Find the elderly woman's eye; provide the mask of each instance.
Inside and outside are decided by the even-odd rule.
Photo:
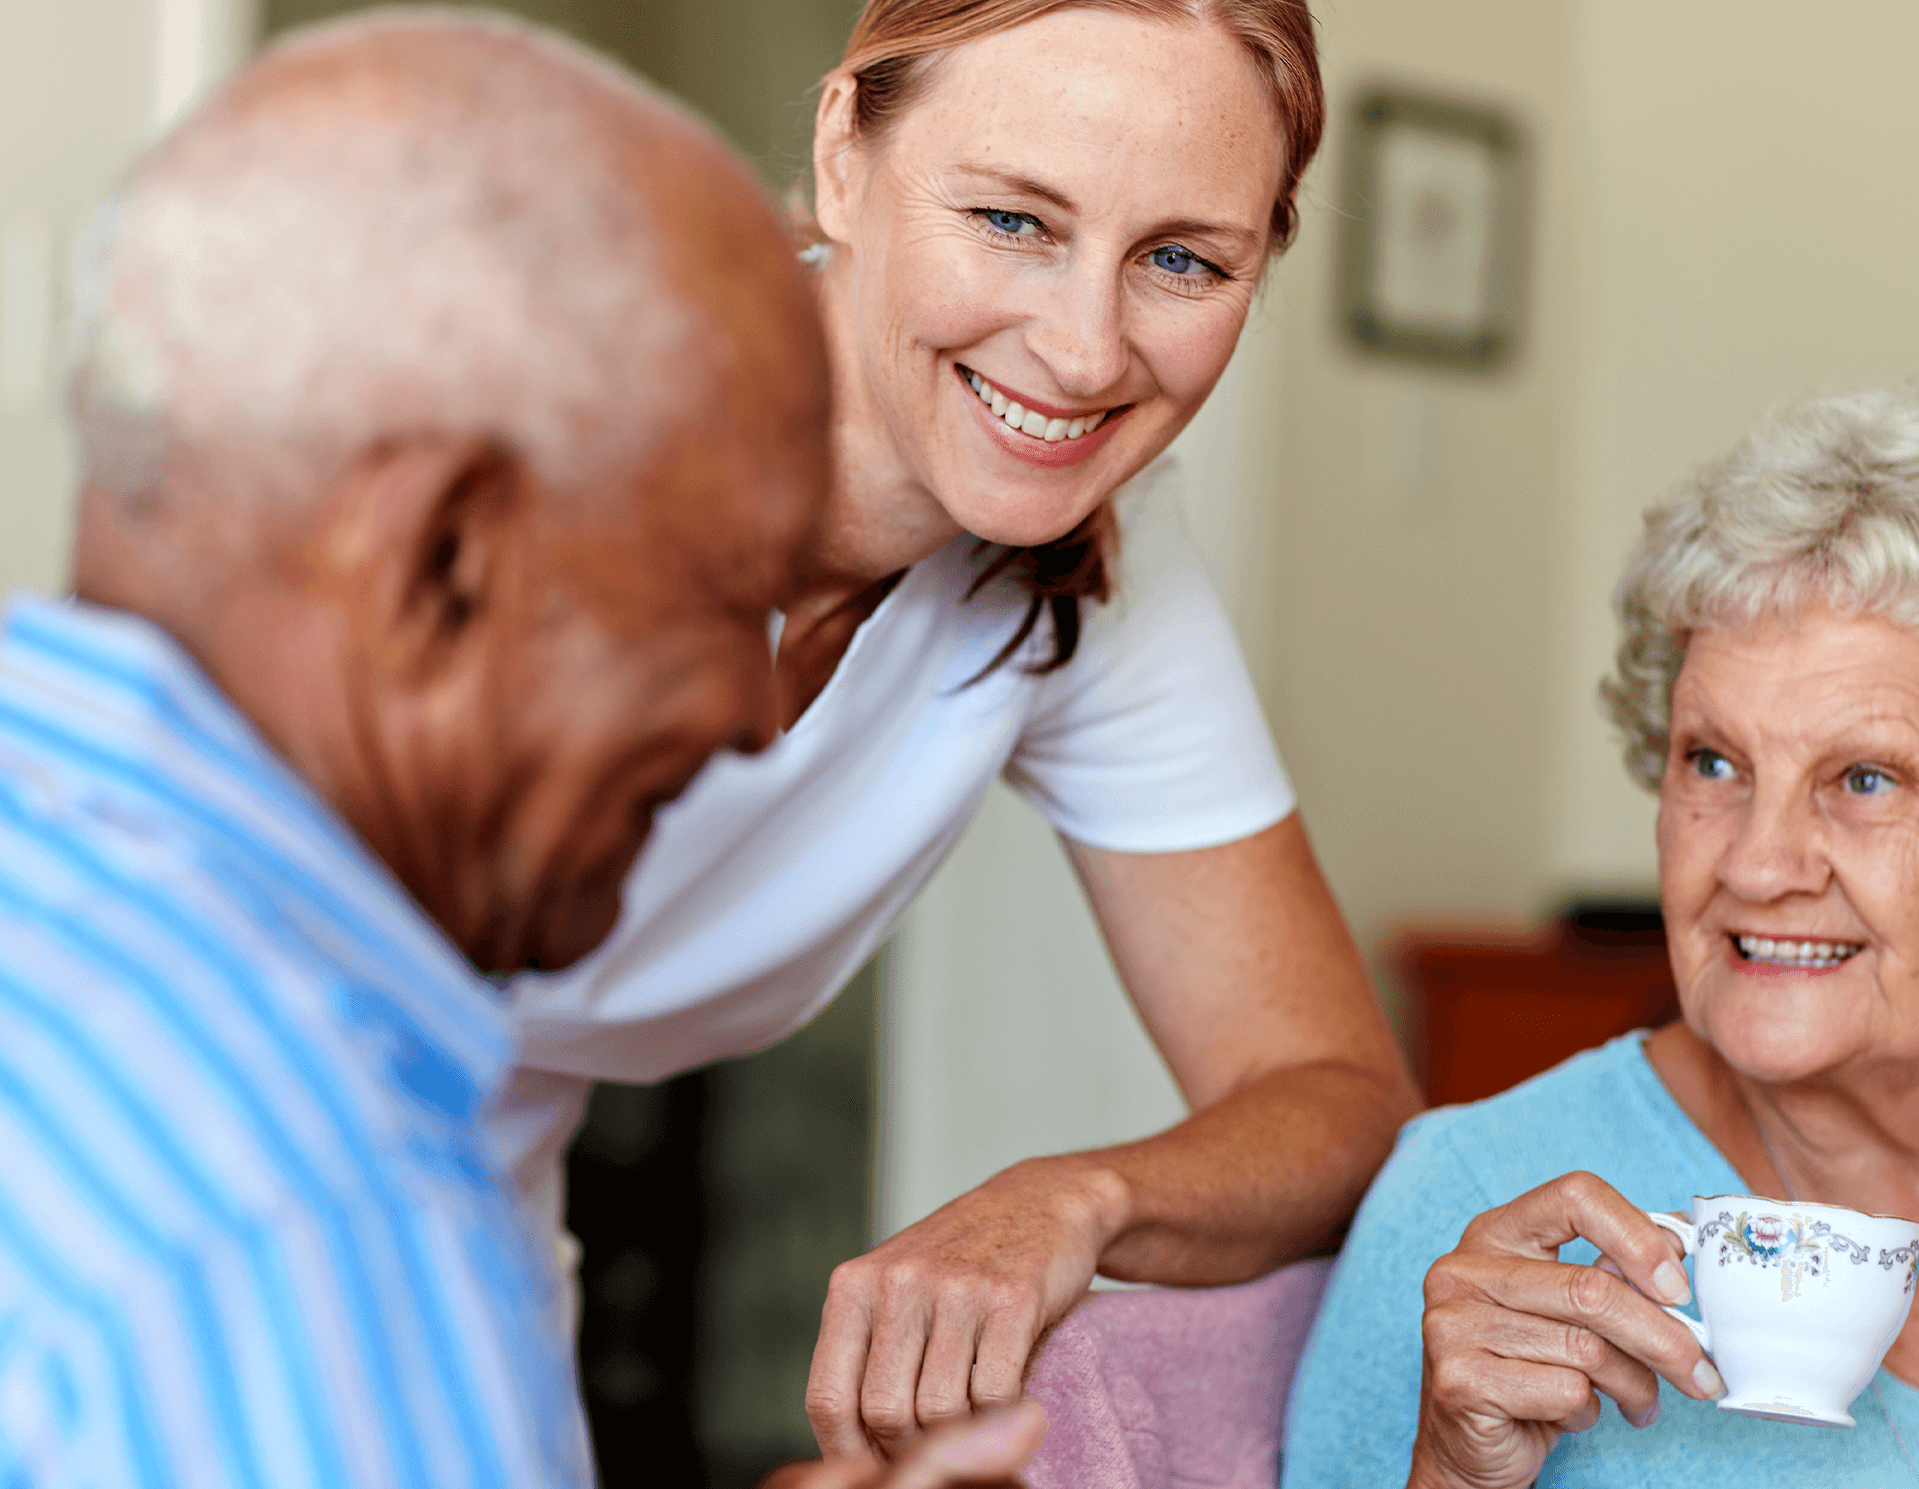
[[[1890,791],[1896,783],[1887,773],[1877,768],[1868,766],[1855,766],[1847,772],[1844,778],[1844,787],[1850,794],[1867,795],[1879,795]]]
[[[1687,756],[1696,774],[1706,779],[1727,780],[1734,778],[1735,771],[1731,762],[1717,752],[1707,749],[1696,749]]]

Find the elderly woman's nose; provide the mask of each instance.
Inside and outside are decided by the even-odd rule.
[[[1800,793],[1759,791],[1748,804],[1720,862],[1720,880],[1743,899],[1762,903],[1795,894],[1822,893],[1831,875],[1826,855],[1824,824],[1814,804]]]
[[[1105,276],[1077,275],[1044,301],[1027,332],[1028,347],[1047,367],[1060,389],[1066,395],[1091,398],[1115,386],[1127,369],[1129,353],[1125,338],[1122,298],[1118,285]]]

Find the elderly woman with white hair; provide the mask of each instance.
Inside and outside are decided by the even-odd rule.
[[[1776,413],[1675,499],[1653,509],[1615,598],[1624,634],[1605,698],[1626,736],[1628,769],[1659,795],[1659,877],[1683,1020],[1624,1037],[1487,1102],[1433,1112],[1409,1125],[1352,1229],[1292,1400],[1283,1483],[1422,1486],[1883,1485],[1919,1482],[1919,1314],[1907,1325],[1853,1410],[1857,1429],[1836,1433],[1714,1411],[1724,1384],[1689,1332],[1655,1305],[1689,1296],[1675,1242],[1641,1210],[1689,1210],[1693,1194],[1750,1193],[1919,1219],[1919,392],[1909,388],[1834,396]]]

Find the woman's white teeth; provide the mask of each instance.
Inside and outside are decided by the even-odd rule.
[[[1778,965],[1819,969],[1836,966],[1863,949],[1863,943],[1839,943],[1771,938],[1741,934],[1735,939],[1743,956],[1748,960]]]
[[[969,370],[966,377],[969,385],[980,399],[990,407],[994,415],[1004,420],[1010,428],[1029,436],[1053,443],[1080,438],[1098,427],[1110,410],[1071,419],[1049,418],[1037,411],[1026,409],[1016,401],[1012,401],[987,381]]]

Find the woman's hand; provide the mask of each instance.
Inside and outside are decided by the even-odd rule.
[[[1106,1243],[1122,1226],[1126,1199],[1123,1182],[1081,1158],[1037,1159],[1004,1172],[833,1273],[808,1385],[807,1410],[822,1451],[830,1458],[899,1454],[923,1433],[945,1422],[1019,1401],[1028,1359],[1038,1338],[1085,1294]]]
[[[1091,1153],[1032,1160],[1014,1167],[834,1273],[808,1388],[808,1415],[828,1456],[894,1452],[930,1425],[1018,1397],[1032,1346],[1083,1294],[1094,1274],[1181,1287],[1241,1283],[1294,1259],[1332,1248],[1417,1097],[1296,815],[1244,840],[1189,852],[1133,855],[1067,843],[1129,994],[1194,1113],[1184,1122],[1151,1138]]]
[[[1520,1489],[1532,1483],[1561,1434],[1585,1430],[1599,1420],[1600,1392],[1612,1398],[1628,1421],[1644,1429],[1658,1416],[1658,1374],[1695,1399],[1715,1399],[1725,1388],[1690,1332],[1648,1299],[1680,1304],[1691,1297],[1675,1240],[1611,1187],[1588,1172],[1567,1174],[1471,1221],[1456,1249],[1433,1265],[1425,1280],[1425,1366],[1409,1489]],[[1559,1263],[1558,1247],[1582,1236],[1600,1249],[1611,1268]]]
[[[961,1486],[1018,1488],[1016,1476],[1041,1445],[1047,1423],[1044,1409],[1029,1403],[969,1426],[950,1428],[929,1438],[894,1466],[883,1466],[869,1460],[845,1459],[830,1463],[797,1464],[781,1470],[766,1480],[760,1489],[957,1489]]]

